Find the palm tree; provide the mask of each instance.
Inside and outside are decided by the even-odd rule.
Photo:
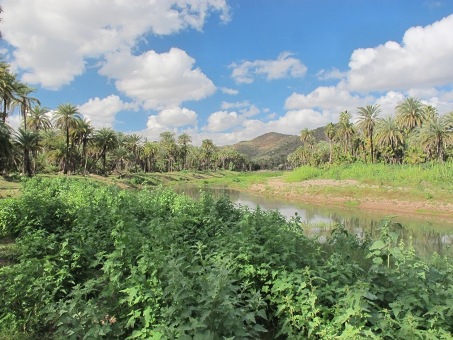
[[[15,75],[9,72],[9,65],[3,62],[0,62],[0,97],[2,104],[2,110],[3,110],[1,114],[3,123],[5,123],[7,115],[12,102],[15,99],[16,87],[18,83]]]
[[[174,164],[176,160],[177,148],[177,146],[175,138],[174,133],[170,132],[171,131],[167,131],[160,134],[160,143],[161,147],[160,149],[163,154],[163,157],[165,161],[166,165],[166,171],[170,171],[170,172],[174,170]]]
[[[154,171],[156,167],[156,158],[159,152],[159,144],[156,142],[145,142],[143,150],[144,158],[144,171],[147,172]]]
[[[307,145],[311,148],[312,148],[315,142],[314,131],[307,128],[304,128],[300,133],[300,140],[305,144],[303,145]]]
[[[335,125],[331,122],[325,126],[324,130],[325,134],[329,141],[329,162],[331,165],[332,161],[332,147],[333,141],[336,135],[336,129]]]
[[[133,160],[135,169],[136,172],[137,170],[137,166],[140,161],[140,151],[142,151],[142,147],[141,149],[143,137],[137,134],[130,134],[125,136],[124,141],[124,145],[127,151],[129,151],[132,155]]]
[[[369,140],[370,144],[371,163],[374,163],[374,153],[373,136],[374,130],[378,116],[381,111],[379,105],[368,105],[364,107],[358,107],[358,115],[356,123],[357,127],[362,131]]]
[[[437,108],[431,105],[424,105],[423,108],[424,117],[427,121],[436,117],[439,115],[438,112]]]
[[[211,164],[216,151],[216,147],[211,139],[204,139],[202,142],[201,148],[202,160],[205,170],[208,170]]]
[[[443,162],[444,156],[444,152],[446,147],[449,143],[453,142],[453,132],[449,127],[448,116],[441,117],[435,116],[429,120],[421,127],[419,131],[418,138],[420,145],[427,150],[430,155],[433,150],[436,155],[438,160]]]
[[[182,160],[182,170],[186,170],[186,164],[188,149],[189,145],[192,141],[190,134],[184,133],[178,137],[178,143],[180,147],[181,154]]]
[[[94,137],[93,135],[95,145],[97,146],[100,151],[100,156],[102,160],[102,171],[105,176],[106,173],[106,164],[107,152],[111,151],[117,147],[118,143],[118,137],[116,133],[113,129],[109,128],[101,128],[95,132]]]
[[[43,107],[39,105],[35,105],[30,109],[29,114],[29,118],[27,122],[27,127],[37,132],[51,128],[51,122],[48,115],[50,109]]]
[[[353,143],[352,143],[355,132],[354,127],[352,123],[350,123],[350,120],[352,116],[348,111],[344,111],[340,113],[340,117],[339,122],[337,126],[337,134],[340,140],[342,140],[344,148],[344,153],[347,154],[348,150],[348,148],[351,148],[351,152],[352,154],[353,147]]]
[[[392,158],[395,163],[396,159],[396,151],[398,147],[402,145],[404,141],[404,137],[402,131],[397,124],[394,118],[389,116],[389,117],[383,119],[379,119],[376,126],[376,141],[380,147],[390,147]]]
[[[90,122],[86,118],[76,117],[75,125],[73,129],[73,136],[75,143],[81,147],[81,154],[83,162],[84,175],[86,175],[88,158],[87,153],[88,143],[90,142],[94,129]]]
[[[31,177],[33,173],[32,170],[30,158],[30,152],[37,149],[39,140],[39,134],[34,131],[27,131],[21,128],[20,127],[16,135],[15,142],[18,147],[23,151],[23,174]]]
[[[421,127],[423,123],[426,119],[425,115],[424,106],[419,100],[412,97],[407,97],[404,101],[397,105],[396,110],[396,122],[400,128],[408,133],[417,127]]]
[[[63,165],[63,173],[67,174],[69,166],[68,165],[69,161],[70,147],[70,129],[76,126],[76,121],[77,117],[79,117],[77,108],[71,104],[60,104],[54,114],[55,126],[63,130],[65,134],[66,142],[65,157]]]
[[[13,147],[11,142],[11,138],[12,130],[10,126],[0,120],[0,171],[4,171],[7,170],[9,164],[12,157]]]
[[[452,111],[448,113],[444,116],[444,118],[447,124],[449,130],[452,131],[453,131],[453,111]]]
[[[36,91],[35,89],[25,84],[20,82],[16,82],[15,88],[16,92],[16,95],[11,104],[12,107],[19,106],[20,111],[23,121],[24,131],[27,127],[27,115],[31,109],[34,104],[40,104],[39,99],[30,96],[31,93]]]

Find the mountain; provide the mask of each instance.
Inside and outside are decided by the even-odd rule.
[[[233,148],[239,152],[248,156],[253,163],[257,164],[258,168],[282,168],[285,163],[289,154],[293,152],[299,147],[303,145],[299,136],[294,135],[290,135],[272,132],[268,132],[249,141],[242,141],[231,146]],[[314,130],[314,134],[316,141],[326,140],[323,126]]]

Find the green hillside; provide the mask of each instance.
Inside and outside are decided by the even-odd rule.
[[[249,141],[242,141],[231,146],[239,152],[249,157],[251,161],[263,168],[275,168],[282,167],[286,162],[287,156],[304,144],[300,141],[300,137],[295,135],[290,135],[272,132],[269,132],[253,139]],[[316,141],[325,140],[324,127],[316,128],[314,133]]]

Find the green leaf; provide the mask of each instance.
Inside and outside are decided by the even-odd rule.
[[[376,258],[372,258],[374,259],[372,260],[374,264],[379,265],[381,265],[383,263],[383,259],[379,257],[374,257]]]
[[[382,240],[378,240],[374,242],[373,243],[369,249],[372,250],[379,250],[385,247],[385,243]]]

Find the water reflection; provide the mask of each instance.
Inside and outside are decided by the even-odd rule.
[[[354,234],[361,239],[365,238],[367,233],[374,238],[378,237],[380,221],[385,217],[394,216],[381,212],[368,212],[355,208],[343,208],[321,205],[306,204],[291,202],[285,200],[255,195],[226,188],[221,188],[186,186],[173,188],[176,192],[185,194],[198,200],[202,191],[208,192],[217,198],[227,194],[234,203],[254,209],[258,206],[266,210],[278,210],[284,217],[291,218],[297,215],[300,219],[305,232],[309,235],[318,237],[321,242],[326,238],[339,223],[344,225],[345,229]],[[412,243],[417,252],[421,256],[429,256],[434,252],[442,254],[452,253],[449,248],[453,245],[453,224],[437,221],[404,216],[395,216],[394,220],[403,225],[402,238],[406,244]]]

